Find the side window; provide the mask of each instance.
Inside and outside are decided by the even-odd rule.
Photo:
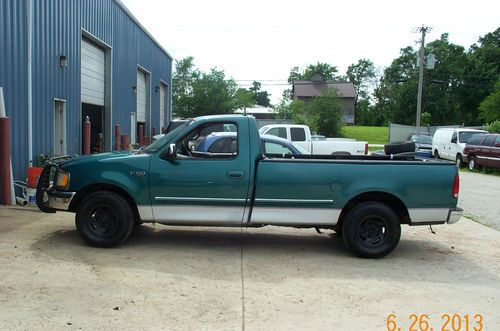
[[[500,147],[499,144],[500,146],[500,136],[499,134],[496,138],[495,143],[495,147]]]
[[[488,135],[484,140],[482,144],[484,146],[493,146],[493,144],[495,140],[495,136],[493,135]]]
[[[456,143],[457,141],[457,134],[458,133],[454,132],[451,139],[451,143]]]
[[[286,130],[286,128],[282,127],[276,127],[271,129],[265,133],[271,135],[272,135],[286,139],[287,139]]]
[[[293,154],[293,152],[287,147],[280,144],[266,141],[264,143],[264,153],[267,154]]]
[[[176,143],[176,151],[178,158],[236,158],[238,151],[238,136],[237,127],[234,123],[216,122],[196,127],[189,133]]]
[[[306,139],[305,131],[304,128],[292,128],[290,129],[291,133],[291,140],[294,141],[305,141]]]

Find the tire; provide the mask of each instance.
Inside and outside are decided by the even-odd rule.
[[[468,166],[469,170],[473,171],[477,169],[476,157],[472,156],[470,156],[469,159]]]
[[[380,258],[390,253],[396,247],[399,242],[401,234],[401,226],[398,217],[391,208],[384,204],[377,202],[365,202],[356,206],[346,215],[343,225],[343,238],[346,246],[358,256],[365,258]]]
[[[456,164],[457,168],[460,168],[464,166],[464,162],[463,162],[461,154],[457,154],[456,159]]]
[[[415,152],[415,143],[413,142],[400,142],[396,143],[392,143],[384,145],[384,150],[385,154],[389,155],[392,154],[397,154],[411,152]]]
[[[434,152],[434,158],[439,159],[440,159],[439,153],[436,149]]]
[[[82,201],[77,209],[75,221],[77,230],[79,234],[87,244],[97,247],[110,247],[118,245],[125,241],[131,233],[135,223],[134,214],[130,205],[125,199],[116,193],[104,191],[100,191],[91,194]]]

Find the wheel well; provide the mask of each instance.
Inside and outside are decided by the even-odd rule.
[[[397,197],[391,194],[384,192],[375,191],[371,192],[366,192],[358,195],[353,198],[345,205],[340,214],[338,223],[335,227],[341,229],[343,221],[348,212],[356,206],[361,203],[370,201],[383,203],[392,209],[396,214],[401,224],[409,224],[410,220],[408,210],[404,203]]]
[[[115,193],[119,195],[123,198],[129,203],[132,208],[136,220],[140,220],[140,215],[139,215],[136,203],[129,193],[123,189],[114,185],[108,184],[104,184],[96,184],[90,185],[77,192],[73,199],[72,199],[71,203],[69,207],[69,211],[76,212],[78,206],[85,198],[87,196],[92,193],[100,191],[106,191]]]

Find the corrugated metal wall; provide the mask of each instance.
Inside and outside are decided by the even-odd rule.
[[[11,151],[15,178],[20,178],[21,173],[18,171],[27,164],[27,71],[27,64],[26,1],[2,0],[0,3],[0,84],[3,88],[7,115],[11,120],[11,135],[10,139],[13,144]]]
[[[159,102],[159,93],[155,91],[161,80],[171,84],[171,60],[130,17],[114,0],[81,0],[77,1],[57,0],[33,0],[33,157],[41,153],[53,153],[54,108],[54,98],[66,100],[68,154],[80,154],[81,138],[80,61],[80,46],[83,30],[111,47],[112,61],[112,88],[111,93],[112,115],[112,123],[121,125],[122,134],[130,134],[130,112],[136,111],[136,97],[132,90],[136,83],[136,76],[138,64],[151,72],[151,124],[158,132],[160,127]],[[7,111],[13,122],[12,147],[15,178],[22,179],[25,175],[25,168],[28,162],[27,149],[27,0],[1,0],[0,6],[0,86],[4,87]],[[59,55],[65,55],[68,61],[68,66],[62,69],[59,64]]]

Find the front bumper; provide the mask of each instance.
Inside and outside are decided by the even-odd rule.
[[[53,213],[57,210],[67,211],[76,192],[64,191],[57,191],[52,184],[59,170],[58,166],[54,164],[47,164],[44,168],[39,178],[36,194],[36,202],[40,210],[46,213]]]
[[[447,222],[448,224],[452,224],[457,223],[462,216],[463,214],[463,209],[457,207],[453,209],[450,209],[448,216]]]

